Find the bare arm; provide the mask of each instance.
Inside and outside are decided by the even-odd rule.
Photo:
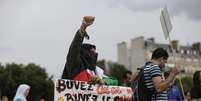
[[[176,67],[172,69],[170,73],[170,74],[166,80],[161,80],[163,79],[159,76],[155,77],[152,78],[152,80],[154,84],[154,86],[157,92],[161,92],[166,90],[170,85],[173,81],[175,77],[179,72],[177,68],[178,67]]]

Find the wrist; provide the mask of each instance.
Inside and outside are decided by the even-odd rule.
[[[79,30],[80,33],[84,33],[85,32],[81,27]]]
[[[85,33],[85,29],[86,29],[82,24],[79,30],[81,34],[82,33]]]
[[[87,27],[85,26],[87,25],[82,24],[80,27],[81,30],[84,31],[85,31]]]
[[[89,35],[87,33],[84,29],[80,28],[78,31],[81,37],[85,37],[85,38],[89,39]]]

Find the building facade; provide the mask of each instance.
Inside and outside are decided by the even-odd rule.
[[[125,67],[129,67],[129,56],[128,58],[129,52],[128,54],[129,51],[127,47],[127,43],[126,42],[122,42],[117,45],[118,50],[117,48],[117,53],[118,55],[117,56],[118,60],[117,60],[119,64],[121,64],[125,66]]]
[[[193,75],[191,74],[198,70],[201,70],[201,43],[199,42],[193,44],[188,46],[179,45],[179,41],[175,40],[171,42],[173,48],[171,48],[169,44],[165,44],[157,43],[154,41],[154,38],[150,38],[145,40],[144,37],[140,36],[142,37],[138,37],[131,40],[131,44],[129,48],[125,48],[127,44],[126,42],[123,43],[124,47],[120,45],[122,45],[123,44],[118,44],[118,63],[119,63],[125,66],[130,70],[134,72],[136,72],[138,67],[139,68],[142,67],[147,60],[148,62],[151,58],[152,53],[155,49],[160,47],[166,49],[169,54],[168,63],[165,65],[169,68],[172,68],[176,64],[180,65],[183,72],[184,71],[186,74]],[[126,60],[127,62],[124,61]],[[125,55],[126,53],[126,57]]]

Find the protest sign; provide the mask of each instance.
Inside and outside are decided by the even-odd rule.
[[[55,80],[54,95],[54,101],[132,101],[132,95],[133,93],[131,88],[129,87],[113,86],[109,86],[96,84],[92,84],[82,81],[67,80],[63,79],[57,79],[59,80]]]

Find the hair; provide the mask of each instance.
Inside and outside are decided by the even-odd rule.
[[[126,73],[123,74],[123,78],[126,79],[127,78],[127,74],[133,75],[132,74],[132,72],[128,70],[124,72]]]
[[[167,51],[162,48],[158,48],[153,51],[151,59],[158,59],[162,57],[162,58],[167,59],[169,56],[167,52]]]
[[[193,76],[193,81],[194,85],[195,85],[199,86],[200,84],[200,73],[201,71],[196,71]]]

